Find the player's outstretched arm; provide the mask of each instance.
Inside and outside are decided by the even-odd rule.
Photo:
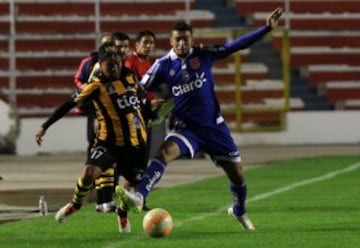
[[[42,141],[43,141],[42,138],[45,134],[47,129],[54,123],[58,120],[60,119],[68,113],[71,109],[77,105],[77,103],[73,101],[73,98],[69,98],[66,102],[57,108],[51,115],[41,126],[41,127],[35,135],[35,139],[38,145],[41,145]]]
[[[266,21],[266,25],[272,28],[272,29],[277,28],[279,22],[279,18],[281,17],[283,11],[282,8],[279,7],[277,8],[267,16]]]

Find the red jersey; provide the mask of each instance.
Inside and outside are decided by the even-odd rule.
[[[135,74],[136,78],[140,81],[142,77],[147,71],[150,68],[154,61],[152,60],[147,61],[142,59],[138,55],[135,51],[133,51],[130,56],[126,59],[125,64],[125,66]]]
[[[154,61],[155,60],[145,60],[139,57],[137,53],[134,50],[129,57],[126,60],[124,64],[135,76],[138,81],[140,81],[142,77],[152,65]],[[154,97],[152,93],[150,92],[148,92],[146,96],[146,98],[150,100]]]

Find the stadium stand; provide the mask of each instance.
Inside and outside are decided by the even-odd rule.
[[[338,0],[319,0],[315,1],[311,0],[290,0],[291,11],[295,13],[321,13],[325,12],[336,13],[341,13],[345,12],[354,13],[360,13],[360,6],[357,0],[342,0],[340,5]],[[235,5],[236,10],[239,15],[250,15],[256,12],[266,12],[270,9],[273,9],[279,6],[285,8],[285,0],[236,0]]]
[[[17,103],[21,117],[45,116],[70,94],[73,88],[73,76],[82,58],[86,56],[96,47],[95,18],[95,6],[93,1],[83,1],[79,0],[71,1],[64,0],[46,1],[31,1],[15,0],[16,16],[15,22],[16,32],[15,46],[16,54]],[[138,31],[149,27],[144,27],[144,23],[151,23],[151,29],[160,34],[156,52],[156,56],[162,55],[169,49],[168,38],[168,29],[176,22],[186,19],[185,4],[183,0],[157,1],[132,0],[116,1],[106,0],[100,2],[100,28],[102,32],[120,30],[129,33],[132,38]],[[0,6],[0,27],[4,34],[0,34],[0,62],[1,66],[0,73],[0,86],[2,91],[7,92],[9,85],[9,70],[8,42],[9,36],[5,34],[10,33],[10,13],[9,2],[1,1]],[[192,9],[195,1],[190,0],[190,16],[192,24],[195,28],[211,26],[214,17],[211,12]],[[216,36],[214,41],[221,39]],[[160,33],[166,31],[166,36]]]
[[[16,6],[16,36],[17,96],[20,116],[25,117],[43,116],[48,114],[73,91],[73,76],[80,60],[95,48],[95,6],[93,2],[77,0],[71,1],[63,0],[45,1],[39,0],[35,1],[15,0]],[[146,28],[143,23],[151,23],[151,29],[157,33],[157,49],[155,53],[156,58],[169,50],[168,37],[169,28],[176,22],[190,17],[186,15],[184,0],[159,1],[133,0],[116,1],[103,0],[100,7],[100,31],[110,31],[119,30],[127,32],[132,38],[140,30]],[[284,83],[269,80],[269,68],[267,64],[251,59],[251,50],[241,51],[242,71],[242,92],[243,108],[250,111],[242,116],[245,125],[252,125],[256,122],[262,122],[266,125],[270,122],[279,122],[282,117],[279,109],[284,107]],[[190,0],[190,11],[191,23],[195,29],[197,44],[221,44],[232,39],[234,34],[224,33],[219,34],[208,28],[214,26],[215,20],[212,11],[194,8],[198,5],[198,1]],[[229,91],[234,85],[234,55],[217,63],[214,71],[214,75],[219,85],[217,89],[221,104],[226,110],[234,96],[234,88]],[[0,49],[5,52],[0,55],[1,70],[0,68],[1,89],[6,89],[9,83],[8,76],[8,37],[0,34]],[[6,32],[10,30],[9,17],[9,3],[0,2],[0,28]],[[293,97],[290,101],[290,109],[295,110],[304,109],[304,104],[300,97]],[[250,110],[262,108],[267,109],[276,109],[272,112],[264,112],[255,113]],[[226,113],[230,120],[236,118],[235,114]],[[233,94],[231,98],[226,95],[230,92]]]
[[[327,81],[329,82],[325,82],[326,91],[326,95],[329,101],[338,104],[345,105],[343,106],[338,106],[338,108],[345,108],[345,109],[349,106],[346,106],[343,102],[350,99],[353,100],[360,100],[360,81]]]
[[[359,92],[358,86],[360,53],[360,30],[358,24],[360,20],[360,1],[350,0],[344,0],[340,2],[335,0],[320,0],[316,1],[302,0],[291,0],[289,3],[290,11],[287,16],[290,26],[291,62],[293,74],[292,83],[292,94],[300,94],[293,91],[301,84],[305,83],[309,87],[314,88],[316,93],[322,99],[326,99],[332,109],[360,109],[360,105],[357,104]],[[260,23],[263,19],[267,10],[279,6],[285,7],[285,1],[269,0],[236,0],[235,5],[238,15],[246,15],[248,23],[252,25]],[[278,50],[282,48],[282,36],[275,34],[273,41],[273,47]],[[348,108],[346,103],[350,104]],[[296,77],[300,74],[300,78]],[[316,105],[308,103],[312,106]]]
[[[360,66],[338,65],[311,65],[303,70],[303,75],[307,77],[312,85],[319,85],[325,82],[330,81],[352,81],[360,79]]]

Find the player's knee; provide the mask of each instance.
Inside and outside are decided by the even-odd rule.
[[[82,177],[84,182],[87,184],[90,184],[95,181],[95,179],[99,177],[101,173],[101,169],[98,167],[90,165],[87,165],[85,168],[84,172]]]
[[[175,142],[167,140],[162,146],[161,146],[157,155],[159,156],[156,156],[162,158],[165,162],[169,162],[177,158],[180,154],[180,150],[178,146]]]

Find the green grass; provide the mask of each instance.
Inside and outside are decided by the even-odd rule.
[[[172,215],[175,225],[171,235],[161,239],[150,238],[142,232],[142,215],[131,214],[132,232],[128,234],[118,234],[116,219],[113,214],[95,213],[93,205],[88,205],[72,216],[63,224],[56,224],[53,215],[4,224],[0,225],[0,247],[79,247],[95,247],[100,248],[123,247],[157,247],[185,248],[190,247],[263,247],[290,248],[302,247],[360,247],[360,165],[360,157],[338,157],[337,156],[291,160],[274,163],[246,171],[248,187],[248,213],[258,229],[254,232],[243,231],[241,226],[226,213],[226,207],[232,202],[226,177],[220,177],[182,186],[156,190],[149,195],[148,205],[152,207],[162,207],[168,210]],[[352,170],[346,171],[351,166]]]

